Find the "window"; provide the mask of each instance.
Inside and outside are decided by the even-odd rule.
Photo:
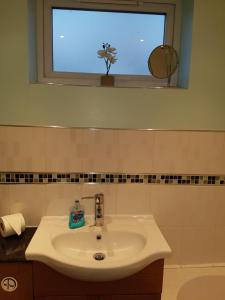
[[[81,85],[100,86],[100,76],[106,73],[105,66],[103,60],[99,59],[96,52],[101,49],[103,43],[109,43],[117,49],[117,62],[113,64],[109,73],[115,76],[115,86],[121,87],[152,86],[162,86],[167,84],[167,80],[159,80],[152,77],[149,71],[147,61],[152,50],[156,47],[162,44],[168,44],[173,45],[174,41],[174,30],[175,4],[152,3],[147,0],[142,1],[128,0],[82,0],[78,1],[70,0],[44,0],[38,1],[39,23],[39,71],[39,81],[43,82]]]

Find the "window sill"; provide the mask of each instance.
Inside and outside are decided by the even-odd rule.
[[[150,75],[148,76],[133,76],[117,75],[113,75],[115,79],[114,86],[109,86],[112,88],[144,88],[153,89],[178,88],[176,84],[176,75],[172,78],[170,87],[168,86],[167,79],[157,79]],[[90,75],[90,76],[73,78],[71,77],[45,77],[39,78],[37,82],[32,82],[30,83],[41,84],[53,85],[62,86],[72,86],[95,87],[109,87],[100,85],[100,75]]]
[[[110,87],[106,86],[96,85],[81,85],[70,83],[63,83],[48,81],[44,82],[36,81],[30,81],[29,83],[32,85],[39,85],[58,86],[70,86],[77,87],[96,88],[108,88],[119,89],[123,89],[128,88],[128,89],[132,88],[137,89],[141,88],[146,89],[150,89],[169,90],[185,90],[189,89],[187,87],[171,86],[164,85],[164,86],[157,85],[153,86],[115,86],[115,85]]]

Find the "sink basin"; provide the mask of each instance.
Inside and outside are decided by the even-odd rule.
[[[99,227],[93,226],[93,216],[86,216],[86,226],[76,229],[68,229],[68,217],[61,216],[53,217],[48,216],[42,218],[41,222],[25,253],[27,260],[36,260],[44,263],[63,274],[76,279],[88,281],[106,281],[122,279],[135,273],[141,270],[154,261],[158,259],[166,257],[171,251],[166,241],[162,235],[152,215],[141,215],[137,216],[121,215],[111,215],[105,217],[105,222],[103,227]]]
[[[75,232],[65,233],[57,236],[52,240],[52,244],[56,251],[69,258],[91,263],[92,263],[94,254],[99,253],[103,253],[105,258],[109,261],[115,261],[126,258],[131,257],[139,253],[144,247],[146,243],[146,240],[143,235],[134,232],[124,231],[114,231],[108,232],[104,232],[96,234],[96,232],[85,231],[74,233]]]

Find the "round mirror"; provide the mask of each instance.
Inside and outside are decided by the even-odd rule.
[[[148,66],[150,71],[153,76],[157,78],[162,79],[168,78],[168,84],[170,81],[171,75],[175,72],[178,64],[178,56],[176,51],[172,46],[168,45],[161,45],[157,47],[151,52],[151,53],[148,60]]]

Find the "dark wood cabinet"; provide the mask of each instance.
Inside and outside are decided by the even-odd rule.
[[[51,296],[47,297],[35,297],[35,300],[86,300],[88,299],[84,296]]]
[[[153,295],[125,295],[107,296],[54,296],[40,297],[36,297],[35,300],[160,300],[161,296],[157,294]]]
[[[63,275],[50,268],[42,263],[36,262],[0,263],[0,281],[1,285],[0,290],[0,299],[3,300],[161,300],[164,261],[162,259],[154,262],[141,271],[129,277],[119,280],[108,282],[88,282],[76,280]],[[13,291],[6,291],[8,290],[12,290],[14,285],[18,287]]]
[[[28,263],[0,263],[0,284],[1,282],[0,291],[0,300],[33,300],[33,288],[32,267],[32,263]]]
[[[33,262],[33,274],[34,278],[33,282],[34,286],[34,292],[35,300],[111,300],[161,300],[164,261],[162,259],[154,262],[141,271],[129,277],[119,280],[108,282],[88,282],[72,279],[61,274],[55,271],[44,264],[37,262]]]
[[[111,300],[160,300],[161,298],[161,294],[151,294],[149,295],[120,295],[112,296]]]

